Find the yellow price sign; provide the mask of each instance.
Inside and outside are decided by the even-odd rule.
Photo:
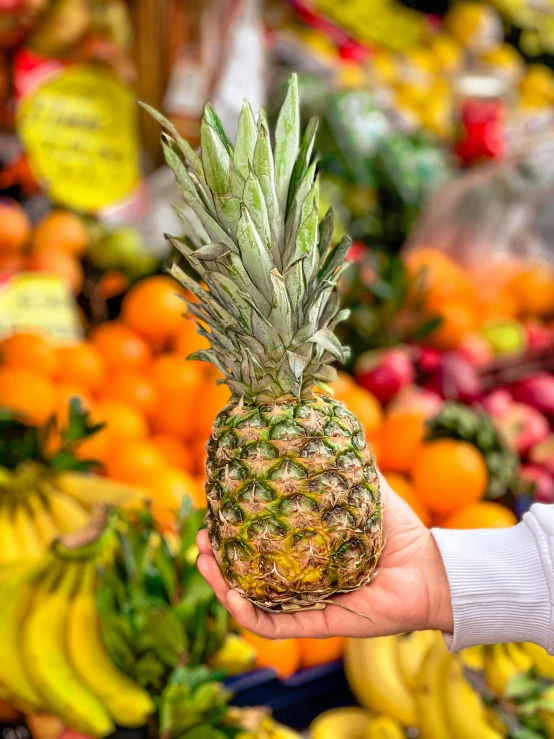
[[[424,35],[425,22],[418,12],[411,10],[392,0],[350,0],[346,2],[342,0],[316,0],[316,10],[347,31],[357,41],[370,45],[378,45],[392,50],[399,51],[421,41]]]
[[[85,211],[94,211],[124,199],[135,189],[140,180],[137,105],[131,90],[119,81],[110,71],[85,65],[74,65],[66,68],[57,76],[41,85],[21,100],[17,116],[17,130],[23,142],[32,171],[53,200],[66,206]]]
[[[18,273],[0,282],[0,340],[16,331],[31,330],[38,330],[47,334],[54,340],[60,343],[71,343],[83,339],[82,328],[76,304],[70,288],[59,276],[42,273]]]

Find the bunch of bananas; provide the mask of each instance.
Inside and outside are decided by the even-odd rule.
[[[421,739],[499,739],[516,736],[554,737],[554,683],[554,658],[535,644],[504,644],[470,648],[455,656],[447,651],[439,632],[415,632],[410,634],[370,639],[348,641],[345,654],[345,670],[351,688],[362,708],[350,710],[348,717],[336,711],[324,722],[316,720],[311,733],[312,739],[374,739],[399,739],[409,727],[417,727]],[[529,733],[530,724],[535,734]]]
[[[0,467],[0,565],[37,558],[44,554],[53,541],[61,535],[83,529],[89,521],[92,508],[97,504],[137,505],[147,498],[146,492],[94,475],[68,471],[57,472],[38,462],[30,460],[20,464],[14,471]]]
[[[156,708],[149,694],[116,668],[108,655],[104,645],[96,602],[97,565],[111,558],[114,542],[111,528],[93,521],[88,530],[56,542],[47,553],[34,560],[3,566],[0,570],[0,643],[0,681],[2,696],[28,714],[44,713],[58,716],[69,727],[92,737],[102,737],[112,733],[116,724],[124,726],[142,726]]]

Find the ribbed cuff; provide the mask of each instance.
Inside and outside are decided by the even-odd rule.
[[[453,611],[454,633],[444,635],[447,646],[453,651],[480,644],[525,641],[535,642],[547,649],[551,648],[552,603],[545,567],[543,541],[537,541],[534,515],[528,513],[530,520],[508,529],[466,530],[453,530],[433,529],[432,532],[442,556],[449,584]]]

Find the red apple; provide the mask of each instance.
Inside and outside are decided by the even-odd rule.
[[[500,388],[494,391],[482,400],[482,405],[484,410],[495,418],[499,419],[505,415],[514,402],[510,393],[505,389]]]
[[[554,503],[554,479],[548,471],[541,467],[529,464],[531,465],[525,465],[521,468],[519,477],[524,483],[529,485],[532,489],[532,493],[538,502],[549,503]]]
[[[369,249],[363,242],[357,241],[353,241],[347,253],[346,258],[348,261],[352,261],[356,263],[361,263],[369,253]]]
[[[425,387],[436,392],[443,398],[472,403],[480,396],[480,381],[475,367],[455,352],[450,352],[443,355],[441,364],[425,384]]]
[[[422,372],[429,374],[435,371],[440,365],[442,357],[442,353],[436,349],[428,347],[422,347],[417,357],[417,363]]]
[[[0,700],[0,723],[11,723],[22,720],[22,713],[11,705],[8,701]]]
[[[539,372],[515,383],[510,389],[515,400],[529,405],[548,416],[554,416],[554,375],[543,372]]]
[[[540,351],[546,350],[554,346],[554,334],[551,328],[537,322],[529,322],[523,325],[526,332],[529,350]]]
[[[554,477],[554,434],[550,434],[550,435],[531,449],[529,455],[531,462],[544,468]]]
[[[400,347],[386,350],[366,352],[360,356],[356,364],[354,373],[358,384],[373,393],[382,404],[388,403],[401,389],[414,382],[415,374],[408,352]]]
[[[65,729],[60,736],[59,739],[92,739],[89,736],[82,734],[71,729]]]
[[[461,341],[457,349],[458,353],[471,364],[475,367],[479,368],[487,366],[492,362],[493,354],[490,344],[483,336],[477,333],[469,333]]]
[[[33,739],[61,739],[62,734],[66,733],[64,723],[58,717],[45,714],[33,714],[27,716],[27,724],[30,732]],[[66,738],[71,739],[71,737]]]
[[[495,418],[498,426],[504,435],[520,456],[526,454],[529,450],[548,436],[549,428],[548,422],[541,412],[524,403],[510,402],[507,406],[503,406],[504,400],[502,396],[499,401],[497,394],[497,399],[483,404],[484,408]],[[499,389],[496,394],[505,392]]]
[[[416,385],[409,385],[402,389],[395,397],[390,404],[387,413],[392,414],[396,412],[409,413],[416,413],[426,418],[431,417],[437,414],[443,404],[443,399],[436,393],[428,389],[420,387]]]

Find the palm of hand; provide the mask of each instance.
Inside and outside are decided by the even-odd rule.
[[[200,553],[198,561],[199,570],[209,582],[219,600],[242,626],[267,638],[312,637],[321,638],[333,636],[368,637],[426,628],[430,627],[435,607],[430,589],[437,566],[437,551],[433,538],[407,504],[394,493],[383,478],[381,478],[384,532],[386,541],[379,563],[377,575],[371,583],[351,593],[336,596],[330,600],[366,616],[366,618],[329,603],[325,609],[284,614],[271,614],[258,609],[228,586],[220,572],[213,555],[206,531],[200,531],[197,542]]]

